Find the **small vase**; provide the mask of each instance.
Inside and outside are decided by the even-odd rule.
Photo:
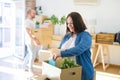
[[[35,25],[35,28],[40,28],[40,25]]]

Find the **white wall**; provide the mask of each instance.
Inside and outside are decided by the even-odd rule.
[[[53,14],[57,15],[59,17],[65,15],[67,16],[67,14],[73,11],[76,11],[80,13],[83,17],[85,21],[88,26],[89,27],[94,26],[96,29],[97,34],[99,32],[108,32],[112,33],[120,31],[120,18],[119,13],[120,15],[120,10],[118,8],[120,7],[119,2],[120,4],[120,0],[99,0],[99,2],[97,6],[81,5],[76,5],[74,4],[74,0],[36,0],[36,6],[42,6],[43,11],[43,15],[44,14],[48,16],[51,16]]]
[[[64,15],[67,16],[67,14],[73,11],[76,11],[80,13],[83,17],[83,18],[85,21],[88,27],[88,28],[93,26],[94,27],[96,28],[96,33],[101,32],[115,33],[119,31],[120,31],[120,8],[119,10],[120,5],[118,4],[120,4],[120,0],[99,0],[99,2],[97,6],[83,5],[76,5],[74,4],[74,0],[36,0],[36,6],[42,6],[43,12],[44,15],[51,16],[53,14],[57,15],[59,17]],[[111,48],[110,53],[110,63],[115,64],[120,64],[119,57],[119,49],[114,48],[116,49]]]
[[[105,63],[115,64],[116,65],[120,65],[120,46],[116,45],[106,45],[107,47],[103,49],[103,51]],[[102,62],[101,54],[99,54],[98,59],[99,62]],[[108,56],[106,52],[107,52],[107,48],[108,50],[109,55],[108,53]]]
[[[115,32],[120,31],[120,18],[119,13],[120,15],[120,10],[117,8],[120,7],[119,2],[120,4],[120,0],[101,0],[101,4],[102,5],[98,6],[97,11],[97,23],[98,27],[97,25],[97,31],[113,32]]]

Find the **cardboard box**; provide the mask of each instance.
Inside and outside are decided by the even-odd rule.
[[[49,24],[47,27],[49,28],[41,28],[35,29],[37,28],[32,28],[31,31],[32,35],[38,39],[41,45],[43,45],[47,47],[48,47],[48,44],[49,46],[52,42],[52,40],[53,30],[52,25]],[[33,41],[32,44],[33,45],[34,45]]]
[[[39,20],[40,24],[43,24],[44,20],[47,19],[47,16],[43,15],[36,15],[36,17],[35,17],[38,22]]]
[[[42,64],[42,75],[48,75],[46,76],[52,80],[81,80],[81,77],[82,67],[80,66],[72,68],[62,69],[59,68],[51,65],[47,63],[49,61],[44,61]]]
[[[49,60],[49,59],[51,55],[50,56],[50,51],[46,50],[39,50],[39,56],[38,54],[39,58],[39,62],[43,63],[41,62],[48,60]]]

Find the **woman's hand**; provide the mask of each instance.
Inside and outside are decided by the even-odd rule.
[[[55,60],[59,57],[61,57],[60,51],[57,53],[52,53],[52,57],[54,61]]]
[[[56,60],[59,56],[60,58],[60,54],[53,54],[52,58],[54,59],[52,60]]]
[[[61,57],[60,50],[61,49],[51,49],[51,54],[53,55],[51,55],[53,59],[54,60],[55,60],[59,57]]]

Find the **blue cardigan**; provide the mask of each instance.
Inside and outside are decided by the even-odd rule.
[[[61,56],[64,57],[76,56],[76,60],[77,64],[81,65],[82,67],[82,80],[91,80],[94,76],[94,70],[91,60],[91,54],[90,49],[92,41],[91,35],[87,32],[85,31],[82,32],[77,34],[77,36],[75,42],[75,47],[68,49],[67,49],[63,51],[61,51]],[[68,33],[70,34],[65,35],[59,47],[60,49],[63,43],[64,44],[72,35],[72,33]]]

